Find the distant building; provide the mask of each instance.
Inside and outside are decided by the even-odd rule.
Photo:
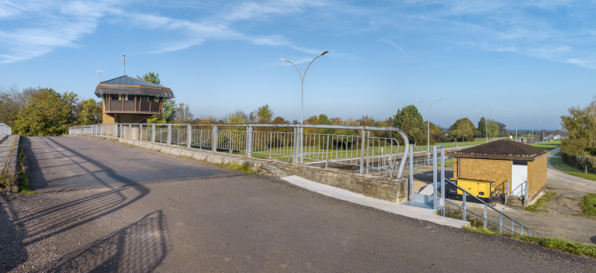
[[[96,96],[103,99],[102,105],[103,107],[103,123],[145,123],[148,118],[154,115],[159,115],[162,110],[162,104],[166,98],[174,98],[174,95],[170,88],[151,83],[124,75],[120,77],[105,81],[98,84],[95,91]]]
[[[448,154],[454,158],[454,176],[457,178],[490,181],[494,181],[497,189],[503,193],[505,192],[507,181],[510,181],[509,194],[513,196],[523,196],[527,193],[528,198],[527,203],[530,204],[537,200],[546,190],[547,154],[547,150],[517,142],[506,140],[500,140],[454,152]]]

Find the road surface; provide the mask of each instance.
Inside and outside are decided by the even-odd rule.
[[[25,138],[25,150],[28,157],[32,187],[40,193],[8,197],[4,202],[0,217],[0,261],[5,270],[12,269],[16,272],[271,272],[564,272],[586,272],[596,270],[596,260],[575,256],[506,238],[474,233],[399,216],[318,195],[278,180],[226,169],[192,160],[174,157],[121,144],[85,138],[65,137]]]

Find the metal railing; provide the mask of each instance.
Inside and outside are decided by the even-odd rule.
[[[73,127],[69,128],[69,135],[99,135],[154,142],[200,149],[207,149],[216,152],[222,152],[320,167],[325,168],[330,167],[401,178],[410,146],[406,135],[402,130],[392,127],[346,126],[336,125],[280,124],[245,124],[239,125],[219,124],[102,124]],[[399,134],[400,142],[396,139]]]
[[[467,215],[468,212],[482,219],[483,219],[484,228],[487,228],[489,222],[499,227],[499,232],[503,233],[503,229],[508,230],[513,234],[516,233],[515,228],[515,224],[519,225],[521,235],[524,235],[524,229],[528,230],[527,231],[527,235],[530,236],[530,228],[526,226],[495,208],[483,200],[475,196],[466,190],[458,186],[458,185],[447,179],[445,181],[458,189],[462,191],[462,206],[460,206],[454,202],[447,199],[445,201],[461,209],[462,211],[462,220],[466,221]],[[467,208],[467,196],[469,195],[475,200],[484,205],[484,213],[485,214],[481,215],[472,211]],[[489,219],[488,216],[488,210],[489,208],[495,212],[499,213],[499,221],[498,223]],[[503,225],[503,217],[508,218],[511,222],[511,229]]]
[[[7,125],[4,123],[0,122],[0,136],[5,135],[12,135],[12,128]]]

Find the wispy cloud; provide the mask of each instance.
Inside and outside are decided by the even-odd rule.
[[[98,24],[98,20],[107,13],[109,8],[113,12],[117,10],[113,8],[114,3],[103,1],[30,1],[5,1],[0,4],[0,20],[20,21],[22,26],[15,28],[0,31],[0,53],[0,63],[9,63],[27,60],[47,53],[59,47],[73,47],[80,38],[93,32]]]
[[[391,41],[386,38],[382,38],[380,39],[383,43],[384,42],[394,47],[403,52],[404,50],[398,45]]]

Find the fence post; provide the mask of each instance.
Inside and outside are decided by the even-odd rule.
[[[293,163],[296,164],[298,163],[298,127],[294,127],[294,134],[293,149],[294,151],[293,156]]]
[[[467,193],[465,192],[463,192],[462,197],[463,202],[461,203],[463,203],[462,216],[462,220],[465,221],[466,221],[466,217],[467,215],[466,210],[467,212],[466,203],[466,199]]]
[[[171,145],[171,126],[169,123],[167,126],[167,144],[170,145]]]
[[[155,134],[156,128],[155,124],[152,124],[152,142],[155,142]]]
[[[187,147],[190,148],[191,148],[192,134],[192,130],[191,125],[188,124],[187,127]]]
[[[369,162],[370,160],[369,155],[370,137],[370,132],[369,130],[367,135],[366,133],[367,138],[366,136],[366,174],[369,174],[370,165]]]
[[[361,147],[360,166],[360,173],[364,173],[364,157],[366,141],[366,134],[364,129],[363,127],[361,134]]]
[[[300,148],[300,154],[299,152],[300,158],[300,164],[304,163],[304,128],[302,127],[300,127],[300,141],[298,141],[298,144]]]
[[[132,139],[132,124],[129,124],[129,139]]]
[[[487,203],[485,203],[484,210],[484,227],[486,230],[487,226]]]
[[[441,204],[443,208],[442,212],[442,216],[445,216],[445,197],[446,199],[445,192],[445,148],[443,145],[441,148],[441,159],[440,157],[441,165],[441,173],[440,178],[441,176],[441,184],[440,182],[441,188]]]
[[[433,161],[433,198],[434,202],[433,203],[433,207],[434,211],[436,211],[438,207],[438,195],[437,186],[438,188],[437,179],[437,159],[436,155],[437,151],[437,146],[433,146],[432,150],[433,156],[432,163]]]
[[[216,152],[217,151],[218,137],[218,129],[216,125],[213,125],[212,136],[212,151]]]
[[[143,127],[142,126],[144,125],[140,124],[139,125],[139,133],[138,137],[139,136],[138,140],[140,141],[144,139],[142,139],[142,134],[143,130],[142,129]]]
[[[246,156],[251,156],[252,144],[252,127],[249,125],[247,125],[246,130]]]
[[[503,214],[501,211],[500,216],[500,222],[499,227],[500,225],[499,230],[500,231],[498,232],[503,233],[502,231],[503,225],[502,221],[503,219]]]

